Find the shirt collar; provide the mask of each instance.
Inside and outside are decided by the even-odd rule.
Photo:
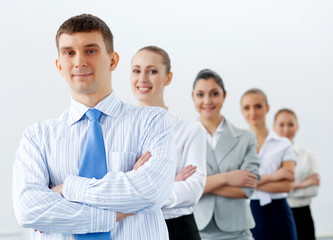
[[[97,104],[94,108],[102,112],[102,113],[111,117],[115,117],[119,116],[121,104],[121,102],[116,96],[113,90],[110,94]],[[71,104],[69,110],[69,124],[71,125],[79,121],[90,108],[72,98],[71,100]]]
[[[223,132],[224,118],[225,117],[223,117],[215,131],[213,135],[214,137],[214,135],[218,135],[222,133]],[[206,131],[209,136],[211,136],[203,124],[200,120],[198,120],[200,124]]]
[[[223,117],[219,124],[214,134],[217,133],[218,134],[222,133],[223,129],[224,119]]]
[[[293,143],[292,142],[294,150],[297,156],[300,155],[300,148],[298,146]]]
[[[268,134],[266,140],[267,141],[271,140],[272,139],[277,140],[281,138],[281,137],[277,135],[274,131],[270,131],[269,129]]]

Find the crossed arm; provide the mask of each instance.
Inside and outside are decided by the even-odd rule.
[[[74,234],[93,232],[111,231],[115,226],[117,220],[121,220],[124,216],[115,212],[131,213],[142,212],[154,212],[161,207],[171,191],[174,174],[173,159],[168,152],[174,152],[172,141],[172,135],[171,126],[168,122],[164,122],[164,128],[157,134],[150,137],[151,141],[142,147],[148,149],[156,156],[138,170],[125,173],[121,172],[110,172],[102,179],[98,180],[83,178],[76,176],[67,176],[63,186],[59,186],[53,190],[63,193],[64,197],[48,188],[50,181],[48,166],[35,133],[36,129],[30,128],[21,142],[14,167],[13,188],[14,207],[17,220],[24,227],[36,229],[45,232],[52,232]],[[155,123],[161,123],[162,119],[156,119]],[[68,182],[67,191],[68,196],[66,196],[66,181]]]
[[[223,197],[232,198],[248,198],[253,192],[256,187],[257,187],[258,177],[257,175],[259,170],[259,160],[256,151],[256,142],[255,138],[253,134],[251,134],[250,137],[245,154],[241,160],[242,162],[241,169],[231,171],[227,172],[223,172],[213,175],[207,177],[206,185],[204,190],[204,194],[208,193],[216,195]],[[235,159],[235,161],[239,161],[239,159]]]
[[[272,174],[266,175],[262,175],[261,179],[258,183],[257,189],[263,191],[273,193],[291,192],[292,188],[294,179],[294,168],[295,162],[293,161],[284,161],[281,167],[277,171]]]
[[[204,190],[204,194],[211,193],[219,196],[231,198],[247,198],[247,196],[243,190],[242,187],[251,188],[256,188],[257,184],[257,176],[249,170],[233,170],[235,171],[225,172],[213,175],[207,177],[206,185]]]
[[[292,187],[293,187],[293,190],[296,190],[309,187],[312,186],[318,186],[320,185],[320,181],[319,174],[313,174],[307,178],[303,181],[299,183],[294,183]]]

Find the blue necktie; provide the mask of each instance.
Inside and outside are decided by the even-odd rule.
[[[86,140],[81,159],[79,170],[79,176],[83,177],[100,179],[104,177],[107,172],[106,158],[104,142],[101,128],[99,122],[101,116],[101,112],[96,109],[89,109],[85,114],[89,121],[89,126],[87,132]],[[110,232],[102,232],[98,233],[78,234],[77,237],[78,240],[111,240]]]

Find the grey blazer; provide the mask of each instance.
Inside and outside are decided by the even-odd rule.
[[[252,132],[234,127],[230,122],[225,119],[222,128],[222,134],[218,140],[215,149],[212,149],[208,143],[207,146],[206,162],[207,170],[207,176],[239,169],[246,169],[250,170],[259,177],[259,160],[256,149],[257,143],[255,136]],[[197,205],[194,206],[194,216],[199,230],[202,230],[206,227],[213,217],[217,225],[222,231],[231,232],[246,230],[254,227],[255,223],[247,199],[235,198],[226,198],[211,194],[203,194]],[[248,198],[253,194],[254,189],[248,188],[243,188]]]

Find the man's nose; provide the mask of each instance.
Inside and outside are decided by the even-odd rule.
[[[75,59],[75,68],[87,67],[87,63],[85,57],[81,54],[76,54]]]

